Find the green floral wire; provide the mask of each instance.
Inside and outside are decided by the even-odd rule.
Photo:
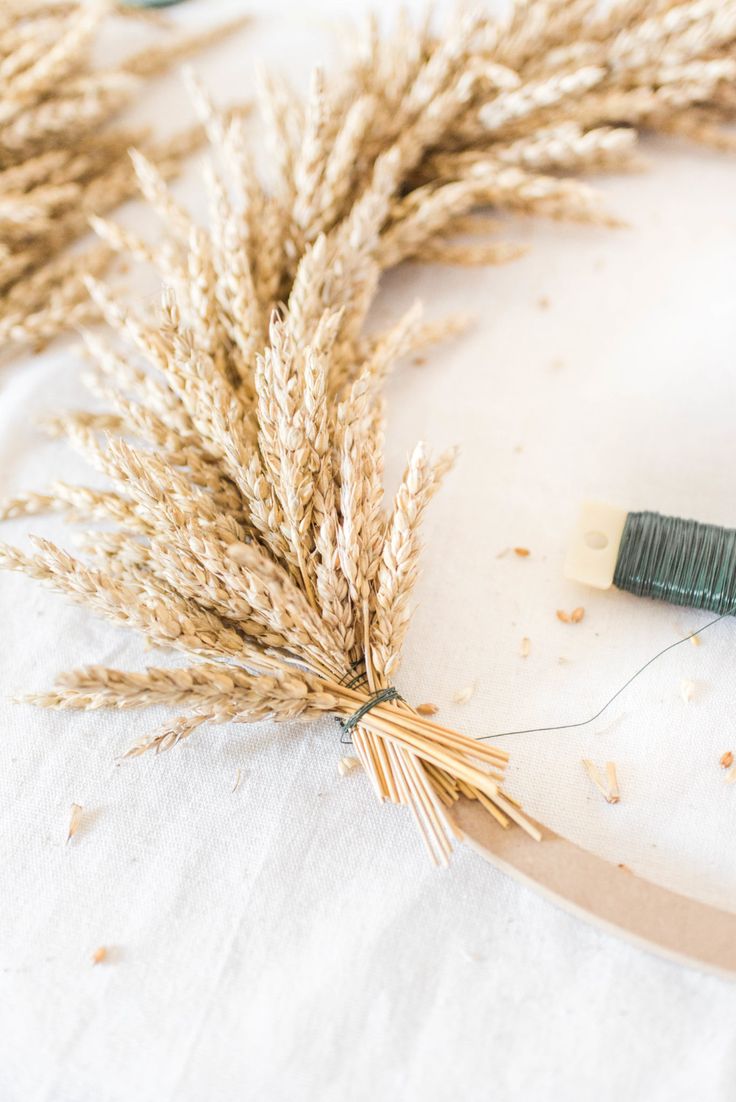
[[[722,615],[733,614],[736,610],[736,530],[648,512],[628,513],[619,550],[614,579],[614,586],[636,595],[663,600],[673,604],[712,611]]]
[[[132,7],[161,7],[172,6],[175,4],[182,2],[182,0],[124,0],[125,6]]]
[[[350,732],[373,708],[382,703],[402,698],[394,686],[390,686],[375,693],[367,700],[349,717],[340,723],[344,733]]]
[[[736,612],[736,530],[648,512],[628,513],[619,549],[614,578],[615,587],[636,595],[659,599],[678,605],[712,611],[718,616],[685,637],[667,645],[637,669],[594,715],[581,721],[501,732],[480,737],[479,741],[515,735],[560,731],[587,726],[597,720],[634,681],[662,656]]]

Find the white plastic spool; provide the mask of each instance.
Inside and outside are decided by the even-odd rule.
[[[628,512],[600,502],[585,502],[582,507],[576,527],[569,546],[564,566],[564,573],[566,578],[600,589],[607,589],[612,586],[623,532]]]

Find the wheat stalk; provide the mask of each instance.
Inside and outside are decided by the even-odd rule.
[[[261,147],[251,145],[240,117],[219,112],[193,81],[194,93],[214,154],[206,175],[213,231],[205,234],[173,199],[158,168],[139,154],[133,160],[142,191],[165,223],[164,242],[148,244],[110,224],[96,223],[107,243],[157,266],[165,286],[159,311],[142,317],[92,278],[87,283],[113,337],[87,337],[92,389],[109,403],[107,413],[56,415],[49,430],[66,436],[111,483],[105,490],[63,486],[9,500],[4,516],[34,515],[51,508],[83,523],[104,517],[109,530],[83,534],[86,562],[42,540],[35,555],[3,547],[0,564],[30,574],[154,640],[207,659],[189,668],[126,673],[94,666],[67,675],[33,702],[53,708],[135,707],[166,703],[178,712],[172,724],[134,744],[131,754],[167,750],[208,722],[290,719],[329,713],[340,717],[378,797],[408,805],[435,860],[446,863],[457,832],[450,810],[460,796],[477,799],[503,828],[515,823],[537,838],[540,833],[502,789],[507,754],[414,712],[394,688],[419,570],[421,517],[455,457],[416,446],[393,500],[386,500],[383,481],[383,381],[398,357],[457,330],[460,320],[423,324],[414,308],[382,332],[366,335],[365,323],[383,269],[410,258],[466,263],[510,259],[516,250],[493,239],[497,222],[476,212],[487,207],[589,221],[611,220],[580,173],[626,163],[636,147],[637,129],[660,128],[724,147],[736,107],[736,0],[624,0],[602,16],[593,1],[536,0],[498,21],[480,11],[461,17],[440,33],[400,18],[395,34],[384,37],[370,24],[354,61],[332,78],[317,73],[305,105],[274,77],[263,77],[261,95],[272,155],[263,181],[254,168]]]

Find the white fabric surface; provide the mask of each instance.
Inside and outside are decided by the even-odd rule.
[[[338,776],[340,748],[334,726],[207,730],[168,755],[118,764],[116,757],[159,719],[148,714],[51,715],[9,702],[11,695],[48,686],[58,671],[87,662],[134,667],[153,660],[136,640],[20,577],[1,575],[0,898],[0,1101],[7,1102],[181,1102],[481,1099],[662,1102],[731,1100],[736,1066],[736,986],[659,960],[567,916],[460,849],[449,872],[430,869],[407,813],[376,805],[363,775]],[[680,145],[651,145],[648,172],[600,181],[626,231],[512,222],[507,236],[533,245],[528,258],[496,270],[403,269],[386,280],[378,308],[388,318],[420,295],[430,316],[463,308],[479,316],[468,335],[431,353],[425,366],[405,365],[391,384],[387,475],[394,480],[414,439],[462,444],[462,460],[428,517],[424,573],[399,685],[410,700],[440,703],[443,719],[472,734],[585,719],[654,652],[709,618],[614,593],[595,594],[562,581],[561,560],[578,503],[586,496],[733,525],[735,220],[733,160]],[[730,908],[736,907],[735,787],[726,787],[717,759],[735,743],[732,621],[663,657],[595,724],[575,731],[513,737],[511,788],[532,814],[577,842],[675,889]],[[0,492],[43,487],[56,477],[87,480],[83,463],[32,427],[38,413],[82,403],[78,353],[70,342],[5,368],[0,379]],[[270,2],[259,25],[197,65],[219,97],[247,91],[256,55],[286,67],[302,85],[311,62],[330,53],[321,17],[347,9],[334,1],[309,8]],[[623,800],[611,808],[593,790],[580,765],[582,757],[617,761]],[[240,11],[241,3],[197,0],[175,11],[184,23]],[[148,101],[162,121],[182,114],[171,80]],[[2,538],[22,540],[25,528],[63,537],[62,525],[42,520],[5,526]],[[71,802],[86,808],[80,835],[64,845]],[[557,622],[554,610],[584,604],[587,616],[575,628]],[[464,706],[451,704],[452,693],[477,680],[476,695]],[[109,962],[93,969],[89,956],[99,944],[112,947]],[[529,559],[497,555],[514,544],[531,548]],[[689,706],[679,696],[683,678],[697,683]],[[531,656],[519,657],[521,636],[532,639]]]

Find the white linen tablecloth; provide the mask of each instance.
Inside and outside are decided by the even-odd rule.
[[[378,806],[362,773],[340,777],[336,725],[206,729],[170,754],[120,763],[118,755],[160,718],[149,714],[49,714],[10,702],[10,696],[48,687],[58,672],[90,661],[135,668],[159,658],[132,637],[19,576],[1,575],[0,894],[0,1102],[342,1102],[471,1099],[664,1102],[732,1100],[736,1070],[736,986],[655,958],[560,912],[461,848],[447,873],[430,868],[407,812]],[[577,506],[585,497],[734,525],[734,472],[736,224],[733,159],[674,143],[652,143],[648,171],[600,180],[612,209],[631,224],[621,231],[510,220],[506,237],[531,244],[530,255],[512,265],[479,271],[407,267],[386,278],[377,311],[389,318],[420,296],[430,317],[466,309],[479,319],[466,336],[432,351],[424,365],[405,364],[391,382],[387,469],[392,486],[415,439],[462,446],[462,458],[427,519],[424,569],[399,687],[410,700],[439,703],[442,719],[474,735],[586,719],[653,653],[710,618],[616,593],[590,593],[562,580],[561,565]],[[532,814],[578,843],[665,885],[729,908],[736,907],[736,786],[726,786],[717,759],[736,744],[735,624],[725,620],[656,663],[595,724],[575,730],[513,737],[510,787]],[[83,461],[33,427],[38,415],[84,403],[80,355],[70,340],[3,368],[0,378],[0,493],[43,487],[56,478],[88,480]],[[220,100],[250,94],[255,59],[282,66],[304,88],[310,65],[333,52],[325,23],[354,5],[259,4],[254,27],[196,63]],[[166,125],[183,116],[181,87],[172,79],[149,89],[145,110]],[[622,799],[609,807],[591,786],[580,759],[617,762]],[[174,10],[180,22],[194,26],[245,8],[239,1],[195,0]],[[2,538],[21,542],[27,529],[71,541],[57,521],[6,524]],[[85,805],[82,830],[64,845],[71,803]],[[580,625],[560,624],[554,610],[585,606]],[[453,705],[454,692],[476,682],[471,701]],[[202,206],[195,172],[183,190]],[[110,946],[109,961],[93,968],[91,953]],[[498,553],[520,544],[532,550],[527,559]],[[684,678],[696,684],[690,704],[679,693]],[[519,656],[523,636],[532,640],[529,658]]]

